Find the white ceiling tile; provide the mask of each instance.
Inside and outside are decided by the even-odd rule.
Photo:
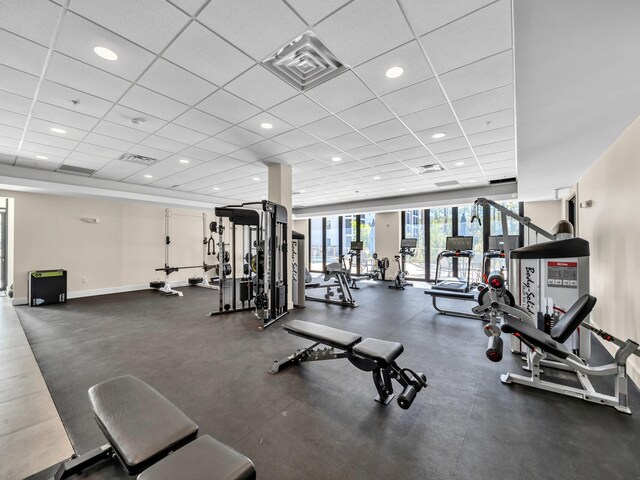
[[[271,140],[265,140],[265,141],[252,145],[249,149],[259,154],[262,160],[263,159],[286,152],[290,150],[290,148],[278,143]]]
[[[443,87],[452,101],[492,89],[513,83],[513,72],[512,51],[507,51],[465,66],[444,74],[440,76]]]
[[[397,160],[392,156],[388,154],[384,154],[378,156],[367,158],[364,162],[363,166],[369,165],[372,166],[376,166],[388,164],[393,163],[397,163]]]
[[[494,129],[471,135],[467,135],[472,146],[476,146],[505,141],[512,140],[515,136],[513,125],[507,127]]]
[[[408,167],[415,167],[424,165],[429,164],[434,164],[439,162],[432,156],[423,148],[421,152],[420,156],[407,160],[403,160],[403,163]]]
[[[306,125],[302,127],[302,130],[321,139],[325,140],[349,133],[353,132],[353,129],[337,118],[333,116],[330,116]]]
[[[400,3],[412,27],[417,35],[422,35],[457,19],[466,15],[479,8],[492,2],[494,0],[458,0],[436,1],[412,0],[400,0]]]
[[[452,139],[448,140],[444,140],[428,145],[429,150],[430,150],[437,156],[441,153],[462,149],[469,146],[464,136]]]
[[[231,123],[236,124],[241,122],[259,113],[260,109],[252,105],[238,97],[230,93],[223,90],[219,90],[196,106],[198,109],[223,119]]]
[[[87,143],[81,143],[77,146],[76,151],[79,152],[111,159],[115,159],[121,155],[123,151],[116,149],[114,149],[98,145],[95,145]],[[96,141],[94,136],[91,141]]]
[[[22,96],[32,98],[35,92],[38,82],[38,77],[22,72],[21,71],[0,65],[0,77],[2,80],[0,83],[0,90]]]
[[[27,115],[29,111],[31,103],[31,99],[25,97],[0,90],[0,105],[4,111],[10,111],[18,114]],[[0,83],[0,87],[2,86]]]
[[[359,80],[352,71],[347,71],[315,87],[308,91],[307,95],[331,112],[339,112],[364,102],[373,98],[373,95],[366,85]]]
[[[355,0],[317,25],[315,29],[320,36],[340,60],[353,67],[412,39],[413,35],[397,3],[384,0]]]
[[[33,168],[41,170],[45,170],[54,171],[58,166],[65,158],[50,156],[48,160],[44,160],[38,159],[34,160],[30,158],[19,158],[16,163],[16,166]],[[32,156],[35,152],[27,152],[28,155]]]
[[[415,132],[455,122],[456,120],[454,115],[448,103],[446,103],[435,107],[419,111],[402,117],[402,119],[408,127]]]
[[[22,129],[24,128],[26,124],[27,116],[22,114],[17,113],[5,110],[0,110],[0,124]]]
[[[178,142],[156,135],[152,135],[141,141],[140,145],[148,146],[169,152],[173,153],[177,153],[189,147],[188,145]]]
[[[429,79],[408,87],[393,92],[382,97],[383,100],[392,111],[398,116],[402,116],[439,105],[443,104],[447,101],[435,79]]]
[[[408,86],[433,77],[433,73],[418,43],[414,40],[397,48],[366,62],[355,69],[356,72],[369,87],[379,95],[383,95],[395,90]],[[403,75],[396,78],[387,78],[386,71],[392,67],[400,67],[404,69]]]
[[[380,147],[374,144],[369,144],[353,149],[349,149],[347,153],[358,159],[363,160],[370,157],[381,155],[385,153]]]
[[[417,147],[421,146],[420,142],[411,134],[408,134],[381,141],[377,144],[388,152],[394,152],[408,149],[409,148]]]
[[[514,90],[513,85],[508,85],[487,91],[463,98],[453,102],[453,107],[461,120],[476,117],[488,113],[513,108],[514,104]]]
[[[375,142],[386,140],[391,138],[405,135],[409,133],[406,127],[398,120],[394,118],[395,119],[390,120],[362,129],[361,132]]]
[[[189,158],[193,158],[199,160],[207,162],[212,160],[218,157],[220,155],[195,147],[190,147],[181,152],[181,154]]]
[[[40,102],[37,102],[33,110],[32,115],[33,117],[58,123],[64,125],[87,131],[91,130],[97,123],[98,119],[87,115],[55,106]]]
[[[395,157],[399,160],[403,161],[407,161],[412,159],[425,157],[425,155],[429,155],[426,149],[422,146],[418,147],[414,147],[406,149],[393,152]]]
[[[229,154],[228,157],[240,160],[244,162],[251,163],[262,159],[263,157],[262,155],[255,152],[245,148],[243,148]]]
[[[264,140],[264,137],[256,133],[237,126],[234,126],[216,135],[217,138],[241,147],[245,147]]]
[[[111,0],[107,2],[100,0],[72,0],[71,9],[79,14],[140,45],[156,53],[163,49],[186,23],[189,17],[167,2],[159,2],[155,0],[137,0],[133,2],[126,0]]]
[[[125,107],[121,105],[115,105],[103,119],[138,131],[150,133],[154,132],[168,123],[166,121],[145,113]],[[132,119],[139,119],[140,123],[132,123]]]
[[[173,123],[168,123],[156,132],[156,134],[169,139],[191,145],[199,142],[208,137],[206,135]]]
[[[285,152],[277,155],[273,158],[276,158],[283,163],[286,163],[290,165],[297,165],[306,162],[310,161],[310,157],[298,151],[291,151],[289,152]]]
[[[107,165],[112,159],[76,151],[70,153],[64,163],[70,165],[81,166],[81,167],[97,169],[101,168]]]
[[[199,148],[207,150],[221,155],[225,155],[236,150],[238,150],[238,146],[224,141],[213,137],[209,138],[195,145]]]
[[[148,183],[153,183],[163,178],[168,178],[169,181],[173,175],[183,172],[200,164],[201,162],[197,160],[178,155],[174,155],[152,165],[144,170],[144,174],[152,175],[153,177]],[[181,158],[183,160],[189,160],[189,164],[180,163]]]
[[[317,139],[300,130],[295,129],[288,132],[272,137],[272,141],[273,140],[288,147],[292,149],[298,149],[298,148],[311,145],[317,142]]]
[[[188,106],[140,86],[135,85],[124,95],[120,102],[124,106],[147,113],[168,121],[178,116],[187,110]]]
[[[90,133],[84,140],[83,144],[89,144],[103,147],[117,151],[124,152],[128,150],[134,146],[134,143],[122,140],[122,139],[103,135],[95,133]],[[115,158],[112,154],[111,157]]]
[[[39,44],[24,39],[18,36],[0,29],[0,60],[4,65],[35,75],[40,76],[47,53],[47,49]]]
[[[146,166],[118,160],[114,160],[102,168],[92,175],[93,177],[114,180],[121,180],[146,168]]]
[[[47,70],[46,79],[108,100],[115,101],[130,87],[131,83],[125,80],[56,52],[54,52]]]
[[[0,136],[0,163],[12,165],[15,159],[19,142],[19,140]]]
[[[384,104],[377,99],[374,99],[340,112],[338,116],[354,128],[356,129],[360,129],[395,118],[394,116]]]
[[[0,124],[0,136],[17,139],[21,139],[23,132],[23,128],[19,128],[17,127]]]
[[[210,3],[198,16],[198,20],[232,43],[256,60],[261,61],[268,55],[284,46],[306,30],[306,25],[284,2],[277,0],[266,2],[259,0],[245,0],[241,2],[234,0],[217,0]]]
[[[292,97],[299,92],[261,65],[256,65],[225,86],[226,90],[246,100],[263,109],[267,109]]]
[[[180,8],[181,8],[191,15],[195,14],[198,9],[208,1],[206,0],[172,0],[173,3]]]
[[[506,50],[512,48],[511,29],[511,9],[509,0],[501,0],[477,11],[424,36],[420,40],[424,46],[436,71],[440,74]]]
[[[190,109],[172,122],[207,135],[213,135],[231,126],[230,123],[196,109]]]
[[[327,142],[339,149],[344,151],[361,147],[366,145],[370,145],[370,141],[358,132],[352,132],[347,134],[332,138]]]
[[[130,148],[128,152],[138,155],[147,156],[153,158],[157,160],[162,160],[169,157],[172,153],[152,147],[143,145],[134,145],[134,147]]]
[[[290,130],[294,127],[266,112],[263,112],[239,124],[241,127],[268,138],[275,136]],[[265,123],[271,124],[273,128],[265,129],[260,126]]]
[[[103,120],[93,129],[93,132],[119,139],[135,143],[139,142],[148,136],[147,132],[142,132],[138,130]]]
[[[335,148],[328,144],[323,142],[321,142],[305,147],[299,148],[298,151],[315,158],[323,157],[329,155],[333,155],[338,154]]]
[[[154,54],[105,29],[72,13],[67,13],[64,19],[63,26],[55,46],[57,51],[75,59],[91,65],[95,67],[131,81],[135,80],[154,59]],[[118,54],[118,61],[105,60],[94,53],[93,49],[98,46],[107,48]]]
[[[219,86],[223,85],[236,76],[247,69],[254,63],[250,58],[228,43],[198,23],[194,21],[170,46],[163,54],[165,58],[212,83]]]
[[[39,43],[43,45],[48,46],[52,39],[57,23],[58,17],[62,10],[59,6],[46,0],[31,0],[27,2],[11,1],[2,1],[2,14],[0,17],[0,28],[11,32]]]
[[[216,90],[216,86],[159,57],[153,64],[144,74],[137,83],[147,88],[189,105],[194,105],[212,93]]]
[[[482,164],[489,163],[498,162],[508,160],[512,160],[515,156],[515,152],[511,151],[504,151],[502,152],[495,153],[484,155],[478,155],[478,159]]]
[[[112,105],[112,103],[102,99],[62,85],[44,80],[39,90],[38,97],[39,101],[88,115],[100,118],[105,115]],[[78,101],[74,105],[73,101]]]
[[[298,14],[302,16],[307,23],[310,26],[315,24],[337,10],[339,8],[349,2],[351,0],[324,0],[320,2],[316,0],[289,0],[288,3]]]
[[[438,154],[438,159],[443,162],[454,161],[459,161],[468,159],[472,159],[472,161],[475,161],[473,153],[469,147],[466,144],[465,147],[460,149]]]
[[[88,131],[71,127],[65,125],[63,126],[56,122],[53,122],[36,118],[32,118],[29,122],[29,131],[37,132],[62,138],[78,141],[82,140],[86,136]],[[57,133],[51,131],[51,128],[59,128],[65,130],[64,134]]]
[[[451,123],[446,125],[442,125],[437,127],[423,130],[416,132],[416,134],[424,144],[430,147],[431,144],[439,143],[454,138],[462,137],[463,133],[458,123]],[[447,135],[441,138],[433,138],[433,134],[444,133]]]
[[[467,135],[485,132],[494,129],[506,127],[514,125],[514,109],[508,109],[502,111],[490,113],[462,121],[462,125]]]
[[[51,158],[48,159],[52,161],[52,157],[59,157],[61,162],[72,150],[39,143],[25,141],[22,145],[21,155],[30,153],[37,154],[42,154]]]
[[[270,109],[269,112],[294,126],[299,126],[310,123],[325,117],[330,114],[326,110],[302,94],[298,95]]]

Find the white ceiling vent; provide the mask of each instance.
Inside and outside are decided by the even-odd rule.
[[[425,174],[431,172],[435,172],[444,170],[444,167],[440,164],[426,164],[428,165],[419,166],[415,168],[415,171],[419,174]]]
[[[313,32],[308,30],[262,62],[268,69],[293,86],[301,91],[305,91],[337,75],[347,68],[335,57]]]
[[[434,185],[438,187],[446,187],[450,186],[459,185],[459,182],[452,180],[453,181],[435,182],[434,181]]]
[[[118,159],[122,161],[149,166],[157,162],[157,159],[131,153],[123,153]]]
[[[63,164],[56,170],[62,172],[89,176],[93,174],[97,170],[87,168],[70,165],[65,165]]]

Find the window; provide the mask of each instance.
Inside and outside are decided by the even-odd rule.
[[[337,216],[326,217],[326,263],[327,265],[331,263],[338,262],[340,253],[339,217]]]
[[[444,207],[442,208],[434,208],[429,210],[429,254],[430,280],[435,280],[436,267],[438,254],[446,248],[446,238],[452,235],[453,228],[452,215],[452,207]],[[443,261],[441,267],[441,278],[453,276],[452,262]]]
[[[342,221],[341,248],[341,252],[344,256],[350,251],[351,241],[357,241],[357,217],[354,215],[346,215],[341,217]],[[357,266],[355,257],[354,256],[351,270],[353,273],[357,273]],[[348,256],[345,260],[347,266],[349,266],[349,260]]]
[[[473,236],[473,246],[474,256],[471,262],[471,282],[482,282],[482,276],[483,240],[483,228],[477,220],[471,223],[471,219],[475,212],[475,205],[467,205],[458,207],[458,236]],[[460,276],[462,276],[462,269],[466,269],[467,259],[460,259],[458,264]]]
[[[490,235],[494,236],[503,234],[502,229],[502,214],[494,208],[490,208]],[[507,217],[508,235],[519,235],[520,225],[518,221],[510,217]],[[508,201],[506,202],[497,202],[502,206],[517,214],[519,213],[519,203],[516,201]]]
[[[426,278],[425,265],[425,210],[416,209],[410,210],[404,212],[404,233],[403,238],[417,238],[417,246],[413,257],[407,256],[405,268],[409,277],[424,279]]]
[[[320,217],[310,218],[310,271],[324,271],[323,262],[323,219]]]

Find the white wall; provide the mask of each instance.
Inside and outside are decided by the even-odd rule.
[[[14,242],[13,263],[14,298],[18,301],[27,297],[27,271],[62,268],[68,270],[68,292],[70,296],[147,287],[150,280],[163,279],[163,273],[153,270],[164,266],[164,242],[165,234],[164,207],[87,198],[56,196],[15,192],[0,192],[1,196],[14,197],[13,234]],[[170,264],[175,265],[198,265],[202,263],[202,211],[172,209]],[[202,269],[189,269],[172,274],[171,280],[178,282],[193,276],[202,276]],[[92,224],[81,222],[82,217],[97,217],[101,223]],[[208,257],[207,261],[214,264],[214,257]]]
[[[524,209],[524,215],[530,218],[533,223],[546,230],[550,231],[557,222],[563,218],[562,200],[555,200],[552,201],[525,202]]]
[[[578,181],[578,202],[593,200],[592,208],[578,208],[579,235],[590,242],[590,277],[591,293],[598,299],[592,319],[599,327],[624,340],[630,338],[640,342],[640,297],[637,292],[640,267],[640,257],[638,253],[640,229],[636,211],[640,201],[640,190],[637,185],[640,176],[640,116],[622,134]],[[640,384],[640,358],[633,356],[629,359],[630,373],[636,384]]]
[[[375,218],[375,238],[376,252],[380,259],[388,257],[391,264],[390,268],[386,274],[386,280],[393,279],[396,269],[394,262],[394,257],[398,252],[400,247],[401,231],[401,221],[400,212],[387,212],[383,213],[376,213]]]

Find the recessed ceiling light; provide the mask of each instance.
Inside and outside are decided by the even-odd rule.
[[[188,164],[191,162],[187,159],[180,159],[179,162],[183,164]]]
[[[258,177],[253,177],[253,180],[256,181],[260,181],[260,178]]]
[[[468,183],[475,183],[476,180],[469,180]]]
[[[261,123],[261,128],[265,129],[269,129],[273,128],[273,125],[270,123],[264,122],[266,123]]]
[[[456,162],[455,164],[456,166],[460,166],[465,165],[465,162]]]
[[[213,187],[214,192],[215,191],[219,191],[221,189],[218,187]]]
[[[113,61],[117,60],[118,59],[118,55],[114,52],[107,48],[98,46],[93,49],[95,54],[106,60]]]
[[[401,191],[401,192],[406,190],[406,188],[400,188],[399,191]]]
[[[338,156],[334,157],[333,156],[332,161],[337,162],[341,161],[343,159],[340,157],[336,157]]]
[[[442,138],[446,136],[446,133],[442,132],[439,132],[432,135],[432,138],[437,139]]]
[[[153,175],[147,174],[145,174],[144,177],[147,178],[153,178]]]
[[[36,155],[35,158],[43,160],[48,160],[48,157],[40,155]]]
[[[373,179],[375,180],[379,180],[382,178],[379,176],[374,176]]]
[[[61,128],[53,127],[49,129],[52,130],[50,131],[57,133],[64,134],[67,132]]]
[[[306,191],[304,190],[299,190],[300,193],[306,193]]]
[[[405,70],[401,67],[395,66],[388,69],[385,74],[388,78],[397,78],[401,76]]]

